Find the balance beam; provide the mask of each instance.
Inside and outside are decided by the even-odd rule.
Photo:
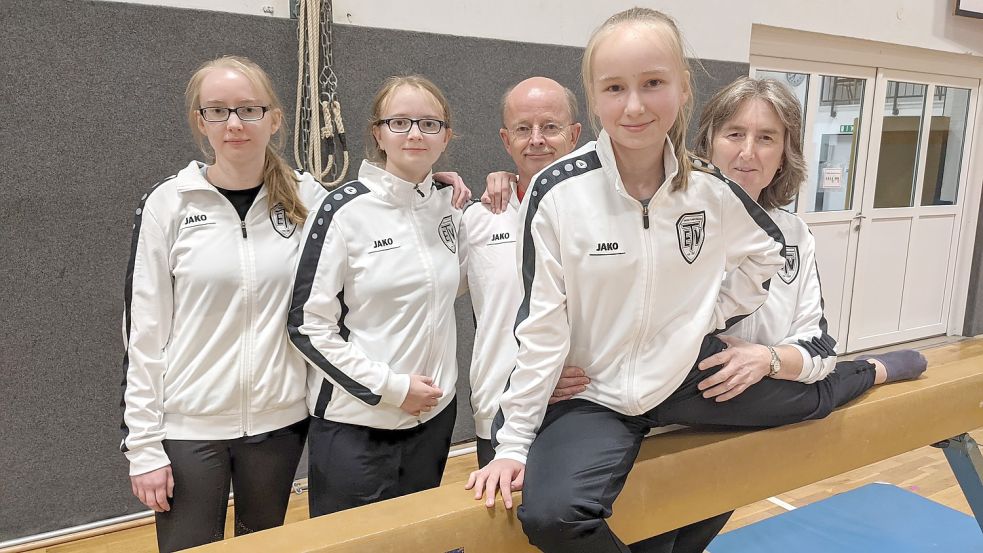
[[[918,380],[878,387],[826,418],[768,430],[715,432],[683,430],[646,439],[620,498],[616,501],[610,525],[627,544],[921,447],[942,442],[983,426],[983,340],[961,344],[959,351],[927,351],[930,369]],[[311,553],[418,552],[507,553],[533,552],[513,511],[505,510],[500,500],[489,510],[458,482],[423,492],[208,545],[192,550],[201,553]],[[979,520],[983,513],[974,505]]]

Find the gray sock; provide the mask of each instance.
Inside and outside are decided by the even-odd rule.
[[[883,363],[886,369],[886,379],[885,383],[918,378],[927,368],[927,360],[920,352],[913,350],[898,350],[889,352],[870,355],[862,355],[857,357],[857,360],[875,359]]]

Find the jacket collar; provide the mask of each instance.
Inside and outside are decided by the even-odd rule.
[[[596,149],[604,170],[614,184],[616,190],[626,195],[627,193],[618,170],[615,156],[609,134],[601,129],[596,142]],[[668,189],[678,172],[678,164],[673,145],[667,135],[663,155],[663,161],[665,173],[665,179],[658,189],[657,196],[664,189]]]
[[[386,202],[398,206],[413,206],[427,201],[434,192],[432,177],[432,172],[428,173],[421,183],[414,183],[404,180],[388,172],[380,166],[367,160],[363,160],[358,175],[358,180]]]
[[[177,175],[181,178],[176,179],[176,189],[181,193],[200,190],[205,190],[218,191],[217,188],[208,181],[205,176],[205,172],[209,166],[199,161],[192,161],[187,167],[181,170]],[[267,192],[267,188],[263,186],[258,193],[255,202],[266,196]]]

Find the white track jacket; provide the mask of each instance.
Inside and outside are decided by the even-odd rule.
[[[514,185],[509,203],[504,213],[495,214],[478,201],[465,208],[460,231],[462,274],[470,291],[475,318],[475,333],[470,371],[471,400],[477,437],[490,439],[492,422],[499,409],[499,400],[515,364],[518,347],[513,332],[517,310],[523,296],[516,258],[516,242],[519,232],[519,203]]]
[[[130,474],[141,474],[170,464],[162,445],[162,439],[217,440],[253,435],[281,428],[305,418],[306,369],[304,361],[289,344],[286,326],[293,272],[302,244],[302,231],[289,221],[280,207],[269,210],[266,188],[261,189],[243,222],[232,204],[204,178],[205,165],[194,161],[176,175],[156,185],[142,199],[135,216],[130,258],[126,273],[123,330],[125,348],[123,394],[122,450],[130,461]],[[327,192],[308,174],[298,174],[300,196],[309,209],[317,205]]]
[[[664,155],[666,179],[647,208],[627,193],[618,173],[609,137],[602,131],[597,141],[587,144],[537,175],[522,205],[519,255],[524,291],[515,332],[519,345],[517,364],[501,402],[504,425],[494,438],[497,457],[524,461],[564,365],[583,367],[592,383],[578,396],[628,415],[641,415],[661,403],[680,385],[696,360],[705,334],[725,329],[766,301],[769,281],[784,265],[782,235],[767,213],[736,184],[708,172],[707,166],[697,159],[686,190],[673,191],[671,182],[677,171],[672,144],[667,140]],[[732,273],[725,287],[721,281],[724,273]]]
[[[291,341],[313,366],[308,375],[308,407],[313,416],[333,421],[384,429],[407,429],[438,415],[454,399],[457,374],[454,302],[459,284],[459,267],[457,233],[461,212],[451,206],[452,189],[427,177],[419,186],[401,179],[368,162],[363,162],[357,179],[332,191],[308,221],[304,248],[297,271],[288,323]],[[418,418],[399,409],[408,392],[411,374],[431,376],[444,393],[436,408]]]
[[[828,325],[823,313],[823,301],[815,255],[815,240],[804,221],[795,215],[781,209],[767,210],[782,232],[786,242],[784,267],[772,281],[767,301],[755,312],[731,327],[726,333],[752,343],[767,345],[792,345],[800,351],[803,359],[803,368],[797,380],[808,384],[825,378],[834,368],[836,362],[835,341],[828,333]]]

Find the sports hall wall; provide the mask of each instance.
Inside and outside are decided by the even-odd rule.
[[[296,22],[288,19],[113,2],[58,0],[4,0],[0,28],[0,74],[4,80],[0,189],[0,278],[0,391],[0,542],[145,510],[130,493],[125,459],[119,452],[122,287],[134,207],[147,188],[201,156],[195,149],[183,113],[183,90],[189,76],[201,62],[227,53],[249,56],[271,72],[292,124],[296,77]],[[509,168],[510,161],[498,140],[500,96],[510,84],[537,73],[553,77],[580,94],[578,48],[339,25],[335,27],[334,56],[352,158],[351,179],[360,163],[369,104],[374,91],[386,75],[419,72],[432,78],[449,95],[458,134],[440,168],[457,170],[479,195],[488,171]],[[461,371],[459,413],[455,442],[474,437],[468,402],[467,371],[473,333],[469,300],[464,297],[458,303]],[[710,93],[748,71],[747,63],[704,61],[705,70],[696,68],[697,110]]]

